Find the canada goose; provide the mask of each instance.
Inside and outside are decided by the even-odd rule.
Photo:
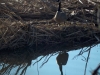
[[[56,58],[57,63],[59,67],[59,69],[61,73],[61,75],[63,75],[62,66],[62,65],[66,65],[66,64],[68,60],[69,54],[65,52],[64,53],[60,53]]]
[[[59,2],[59,6],[57,11],[54,17],[53,16],[54,21],[56,21],[59,25],[61,22],[65,22],[67,18],[66,19],[66,15],[63,11],[62,13],[61,6],[61,1],[60,0],[56,1]]]

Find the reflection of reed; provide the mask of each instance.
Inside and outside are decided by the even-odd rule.
[[[87,50],[89,50],[88,55],[86,61],[85,69],[84,74],[85,75],[86,75],[86,71],[89,58],[91,50],[91,45],[90,48]]]
[[[0,75],[10,75],[11,71],[15,68],[17,68],[17,69],[14,75],[18,75],[19,72],[20,74],[21,75],[22,75],[26,73],[27,67],[30,65],[26,64],[18,65],[6,64],[2,64],[2,67],[0,71]]]
[[[98,72],[100,69],[100,62],[99,64],[96,68],[92,73],[92,75],[100,75],[100,72]]]
[[[78,12],[76,13],[77,15],[73,16],[72,15],[69,19],[68,27],[66,26],[65,25],[60,27],[56,26],[55,27],[55,23],[48,25],[47,24],[45,20],[41,21],[41,20],[34,21],[36,20],[34,20],[32,24],[31,23],[23,22],[21,18],[19,17],[22,15],[15,13],[13,12],[15,11],[10,10],[8,6],[7,7],[0,4],[0,14],[4,14],[3,15],[8,17],[6,18],[2,18],[1,17],[0,22],[0,59],[1,64],[2,62],[5,63],[6,66],[1,69],[1,73],[4,74],[4,73],[9,73],[13,67],[15,67],[19,66],[19,67],[17,71],[18,73],[21,68],[21,66],[18,65],[24,65],[22,73],[24,73],[25,69],[31,64],[31,60],[33,60],[40,56],[46,57],[46,59],[43,63],[42,66],[46,63],[47,63],[49,59],[53,54],[53,53],[58,51],[59,50],[61,51],[65,49],[61,49],[66,47],[68,51],[71,50],[79,49],[82,47],[86,47],[94,44],[97,40],[94,36],[95,33],[98,37],[99,39],[100,35],[100,31],[99,31],[93,26],[92,28],[92,23],[89,22],[94,21],[96,21],[92,14],[89,12],[84,11],[84,12],[84,14],[81,14],[82,16],[76,16],[83,12],[83,11],[80,11],[80,8],[84,9],[82,8],[84,7],[85,9],[92,10],[89,8],[91,5],[90,3],[89,6],[89,7],[87,7],[82,6],[78,4],[78,10],[76,11],[76,7],[77,7],[76,2],[73,3],[75,3],[75,6],[69,7],[69,6],[74,5],[74,4],[73,4],[68,3],[68,9],[72,12],[73,11],[69,9],[74,9],[72,10]],[[41,17],[41,13],[43,12],[47,12],[50,13],[49,5],[47,8],[48,3],[47,5],[43,5],[46,3],[38,0],[37,0],[33,2],[33,1],[25,3],[21,2],[21,5],[19,2],[15,2],[15,0],[13,0],[12,5],[10,5],[24,14],[26,13],[30,14],[31,10],[35,15],[39,15],[39,17],[38,20],[39,18],[44,19],[42,18],[46,16]],[[24,50],[24,47],[28,46],[34,47],[32,46],[37,44],[36,43],[38,44],[39,48],[40,49],[35,50],[31,50],[34,52],[30,52],[29,50]],[[9,48],[11,49],[17,49],[15,50],[11,51],[4,51],[4,55],[1,51],[2,50],[6,49],[7,48],[9,50]],[[73,21],[79,21],[75,26],[71,25],[70,22]],[[53,0],[49,0],[54,7],[57,7],[55,3],[50,1],[52,1]],[[66,7],[66,3],[64,3],[66,0],[62,2],[64,7],[65,9]],[[42,7],[41,6],[41,4],[44,6],[43,11],[38,8]],[[45,45],[49,44],[49,48],[47,47],[43,47],[43,43]],[[87,20],[88,25],[83,23],[85,19],[86,20]],[[18,18],[21,21],[17,21],[14,17]],[[55,45],[58,45],[58,46],[55,47],[58,48],[58,49],[54,49]],[[81,20],[81,17],[85,17],[84,16],[87,18],[85,18]],[[23,50],[16,50],[22,48],[23,46]],[[59,46],[59,44],[63,46],[59,48]],[[87,15],[87,14],[92,15],[87,17]],[[94,6],[94,5],[92,5],[92,8],[93,10]],[[62,45],[62,43],[67,43],[64,45]],[[36,63],[40,61],[42,58],[36,62]],[[49,14],[45,13],[44,15],[48,15]],[[51,54],[49,58],[48,55],[48,54]],[[34,7],[35,7],[34,10],[32,10],[33,8]],[[30,11],[26,10],[29,9],[30,9]],[[6,64],[9,64],[8,67]],[[53,11],[51,14],[53,15]],[[93,16],[93,20],[91,19]],[[50,45],[54,45],[50,47]],[[51,18],[50,16],[47,17]],[[6,2],[9,3],[9,1]],[[46,11],[44,11],[45,8]],[[24,11],[26,12],[24,13],[23,11]],[[71,18],[75,17],[74,18],[74,19]],[[85,49],[84,53],[86,51]],[[3,66],[5,64],[1,65]],[[67,12],[66,9],[65,11]],[[40,16],[39,14],[38,13],[40,13]],[[15,65],[17,66],[12,66]],[[37,13],[37,11],[39,12]],[[33,47],[32,49],[34,49]],[[31,6],[28,6],[29,5]],[[54,10],[55,12],[55,9]],[[71,19],[73,20],[70,20]],[[26,64],[28,65],[25,65]],[[5,72],[4,71],[5,69]]]
[[[16,53],[12,52],[0,52],[0,68],[1,66],[0,71],[0,75],[10,75],[10,74],[13,69],[17,69],[16,70],[14,75],[18,75],[20,72],[20,75],[21,75],[25,74],[28,67],[29,66],[31,65],[32,56],[27,52],[14,52]]]
[[[36,62],[32,65],[37,64],[37,68],[38,66],[38,62],[42,60],[44,60],[40,67],[41,67],[49,61],[50,57],[51,57],[58,54],[60,55],[58,55],[57,61],[61,63],[60,64],[58,63],[59,67],[60,65],[60,70],[62,71],[62,65],[65,65],[67,63],[68,59],[68,53],[63,53],[65,50],[66,52],[70,51],[70,49],[66,51],[66,44],[64,45],[65,44],[60,45],[62,44],[58,45],[45,46],[41,48],[37,47],[37,50],[34,50],[34,48],[29,49],[29,48],[24,50],[24,51],[20,49],[21,50],[13,51],[6,51],[8,50],[4,51],[0,51],[0,68],[1,66],[0,70],[0,74],[2,75],[9,74],[12,70],[12,69],[16,68],[17,69],[15,75],[18,75],[20,71],[21,74],[25,74],[25,73],[27,69],[27,67],[31,65],[31,61],[34,60],[40,56],[42,56],[41,58],[36,61]],[[82,49],[78,55],[82,55],[84,52],[89,51],[89,48],[87,47],[83,49],[82,47]],[[62,53],[59,54],[59,53],[59,51],[62,51]],[[95,46],[96,44],[92,46],[91,47],[91,48]],[[61,74],[63,75],[63,73]]]

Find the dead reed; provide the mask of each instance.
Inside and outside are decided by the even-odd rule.
[[[51,0],[47,1],[39,0],[33,0],[35,1],[29,0],[18,0],[18,2],[13,0],[9,0],[3,3],[6,3],[4,4],[0,4],[0,62],[2,62],[19,65],[25,63],[23,64],[28,63],[24,68],[22,74],[31,63],[31,60],[35,59],[40,56],[44,56],[36,62],[36,63],[40,61],[42,58],[46,57],[48,57],[47,60],[43,62],[42,66],[43,65],[47,62],[52,55],[53,55],[59,51],[64,51],[65,49],[67,53],[69,51],[71,50],[82,49],[79,54],[80,55],[86,51],[89,51],[86,49],[87,50],[83,50],[84,47],[93,46],[98,44],[99,42],[100,44],[100,30],[95,26],[96,24],[96,6],[94,2],[91,2],[85,5],[82,4],[76,0],[69,0],[71,1],[62,0],[62,10],[66,12],[66,13],[70,13],[68,20],[67,19],[66,24],[62,24],[58,26],[57,23],[53,22],[51,22],[51,20],[55,13],[57,9],[57,4],[55,1]],[[10,67],[14,67],[12,65],[8,65],[8,67],[4,69],[6,69]],[[48,54],[52,54],[51,55],[49,58],[48,56]],[[19,66],[20,69],[23,66]],[[11,61],[16,61],[16,63],[14,62]],[[86,1],[88,0],[83,0]]]

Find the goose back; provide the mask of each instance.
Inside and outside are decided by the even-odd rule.
[[[60,65],[61,64],[62,65],[66,65],[66,64],[68,60],[69,54],[67,53],[61,53],[63,54],[59,54],[56,59],[57,60],[57,64]]]
[[[58,10],[55,15],[53,19],[58,23],[65,22],[67,20],[66,13],[62,12],[61,7],[61,2],[60,0],[59,5]],[[58,0],[58,1],[59,1],[59,0]]]

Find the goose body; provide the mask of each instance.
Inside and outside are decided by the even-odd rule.
[[[54,17],[54,20],[58,23],[65,22],[66,20],[66,14],[63,12],[57,11]]]
[[[62,65],[66,65],[66,64],[68,60],[69,54],[65,52],[60,54],[59,54],[56,59],[57,60],[57,64],[60,65],[61,64]]]
[[[53,19],[54,19],[54,22],[55,20],[58,24],[62,22],[65,22],[67,18],[66,15],[66,13],[62,12],[61,9],[61,1],[58,0],[59,4],[59,7]]]
[[[57,63],[59,67],[59,69],[61,73],[61,75],[63,75],[62,66],[62,65],[66,65],[68,60],[69,54],[65,52],[64,53],[60,53],[56,58]]]

